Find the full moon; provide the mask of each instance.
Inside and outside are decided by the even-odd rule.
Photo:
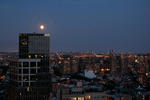
[[[40,25],[40,29],[43,30],[44,29],[44,25]]]

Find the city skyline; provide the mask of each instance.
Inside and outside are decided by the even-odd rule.
[[[149,47],[150,39],[150,0],[0,0],[0,79],[0,100],[150,100],[150,45]]]
[[[39,0],[32,0],[20,1],[16,0],[10,1],[2,0],[4,1],[0,1],[0,9],[1,13],[0,20],[0,34],[1,32],[0,43],[1,47],[0,51],[18,51],[17,37],[19,32],[42,32],[44,33],[47,32],[51,33],[52,38],[51,39],[51,51],[86,51],[90,50],[99,51],[107,51],[111,49],[128,52],[132,52],[149,53],[150,49],[148,45],[150,41],[149,37],[150,28],[149,30],[150,22],[150,11],[149,13],[150,7],[150,1],[146,0],[143,1],[139,0],[133,1],[129,0],[123,1],[115,0],[117,1],[105,0],[101,1],[97,0],[92,1],[90,0],[50,0],[52,1],[46,0],[45,1]],[[41,31],[39,29],[40,24],[44,24],[47,28],[45,30]]]

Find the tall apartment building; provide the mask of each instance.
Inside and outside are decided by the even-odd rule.
[[[49,57],[50,35],[48,34],[30,33],[20,33],[19,36],[19,59],[18,59],[14,62],[15,61],[11,61],[10,66],[10,77],[11,85],[9,90],[11,95],[9,96],[11,99],[12,100],[48,100],[50,94],[51,88],[51,79],[50,72],[49,67],[50,69],[49,61]]]

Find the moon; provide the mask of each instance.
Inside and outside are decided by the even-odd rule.
[[[40,25],[40,29],[43,30],[45,28],[44,25]]]

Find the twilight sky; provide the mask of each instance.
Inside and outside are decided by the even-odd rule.
[[[0,0],[0,51],[14,51],[18,50],[18,32],[41,32],[39,29],[39,25],[42,24],[46,25],[46,30],[42,32],[51,32],[51,51],[86,51],[90,50],[99,51],[107,51],[111,49],[128,52],[128,51],[135,52],[150,52],[150,0]]]

